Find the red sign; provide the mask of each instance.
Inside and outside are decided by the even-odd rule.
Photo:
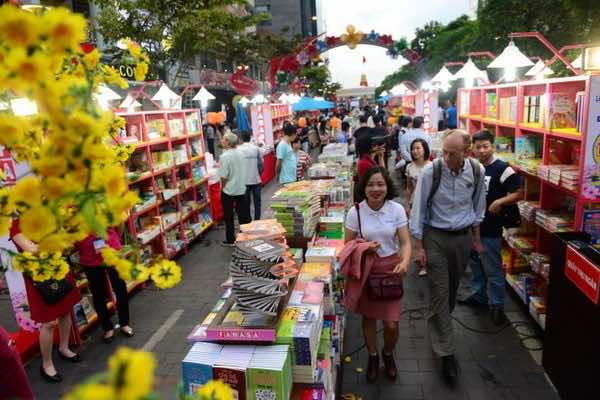
[[[565,275],[595,304],[599,304],[600,298],[600,269],[577,251],[570,246],[567,246],[566,257]]]
[[[259,83],[244,74],[247,72],[243,69],[239,69],[234,73],[233,73],[230,79],[232,86],[237,93],[244,96],[251,96],[255,94],[259,91]]]

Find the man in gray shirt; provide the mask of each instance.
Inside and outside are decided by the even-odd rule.
[[[468,147],[465,146],[465,131],[455,130],[449,133],[443,144],[443,160],[436,160],[423,169],[416,188],[410,220],[410,230],[416,241],[416,263],[426,268],[431,292],[430,308],[427,316],[429,336],[434,352],[441,357],[444,376],[449,380],[456,379],[458,372],[454,356],[455,348],[451,315],[456,302],[456,295],[460,280],[468,262],[471,250],[482,251],[482,247],[479,232],[479,225],[484,219],[486,207],[485,196],[485,169],[480,163],[467,157]],[[434,181],[439,182],[436,189]]]
[[[246,196],[249,207],[250,205],[252,196],[254,207],[254,220],[260,220],[261,216],[261,191],[262,185],[261,174],[263,170],[263,157],[260,149],[255,144],[251,143],[251,132],[245,131],[240,133],[243,143],[237,149],[242,152],[244,157],[246,174],[247,175],[246,186]]]

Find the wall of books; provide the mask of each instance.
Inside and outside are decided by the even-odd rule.
[[[496,134],[496,151],[499,157],[511,163],[523,176],[525,199],[518,204],[523,222],[521,227],[505,230],[506,245],[503,254],[507,275],[507,281],[528,307],[532,316],[541,326],[545,326],[545,303],[549,272],[548,237],[554,232],[577,230],[589,231],[596,244],[600,243],[600,228],[597,205],[600,198],[595,190],[598,174],[597,139],[600,131],[592,129],[591,121],[598,117],[597,103],[600,95],[599,76],[578,76],[480,87],[469,89],[458,89],[459,125],[471,133],[485,128]]]
[[[130,236],[143,246],[145,252],[149,254],[161,254],[169,259],[187,250],[188,246],[212,226],[208,193],[208,176],[204,158],[204,141],[198,109],[171,111],[152,111],[120,114],[126,121],[126,128],[122,131],[120,139],[123,143],[135,145],[136,149],[127,162],[127,176],[131,190],[139,195],[141,202],[132,210],[128,225]]]
[[[343,246],[343,223],[345,214],[351,203],[349,182],[341,178],[303,181],[287,185],[274,195],[275,219],[253,221],[241,226],[230,264],[231,286],[226,289],[211,311],[193,330],[188,337],[191,347],[182,364],[184,391],[189,393],[210,379],[220,379],[232,386],[238,399],[275,400],[334,399],[339,381],[342,355],[345,314],[340,304],[344,292],[337,257]],[[291,240],[298,236],[307,238],[305,248],[290,248]],[[321,165],[314,170],[326,170],[325,165]]]

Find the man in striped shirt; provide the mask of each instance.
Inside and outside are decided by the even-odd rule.
[[[304,174],[311,162],[311,159],[309,155],[301,149],[301,140],[297,137],[292,143],[292,148],[296,154],[297,160],[297,181],[304,179]]]

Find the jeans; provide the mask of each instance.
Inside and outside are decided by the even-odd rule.
[[[207,143],[208,151],[214,156],[212,157],[216,159],[215,147],[214,145],[215,143],[215,139],[213,138],[207,138]]]
[[[128,297],[126,283],[119,277],[117,272],[114,268],[110,268],[99,266],[94,266],[90,267],[84,266],[83,269],[88,280],[94,306],[103,329],[106,332],[114,329],[107,307],[107,300],[111,300],[108,290],[107,274],[110,281],[110,285],[115,293],[117,303],[116,303],[120,326],[124,326],[129,325],[129,314]]]
[[[251,197],[253,197],[254,211],[254,220],[260,220],[261,216],[261,194],[262,184],[255,184],[253,185],[247,185],[246,196],[246,200],[248,204],[248,210],[250,210],[250,204],[252,204]]]
[[[501,237],[482,237],[481,240],[484,248],[484,252],[480,254],[472,251],[470,264],[472,272],[472,280],[471,282],[473,293],[471,298],[484,304],[488,304],[493,307],[503,307],[505,294],[505,277],[501,255]],[[489,285],[489,297],[488,294],[488,283]]]
[[[234,205],[238,218],[239,225],[250,223],[251,221],[249,206],[246,195],[245,194],[237,196],[231,196],[222,191],[221,194],[221,198],[223,209],[226,232],[226,243],[234,243],[235,241]]]

